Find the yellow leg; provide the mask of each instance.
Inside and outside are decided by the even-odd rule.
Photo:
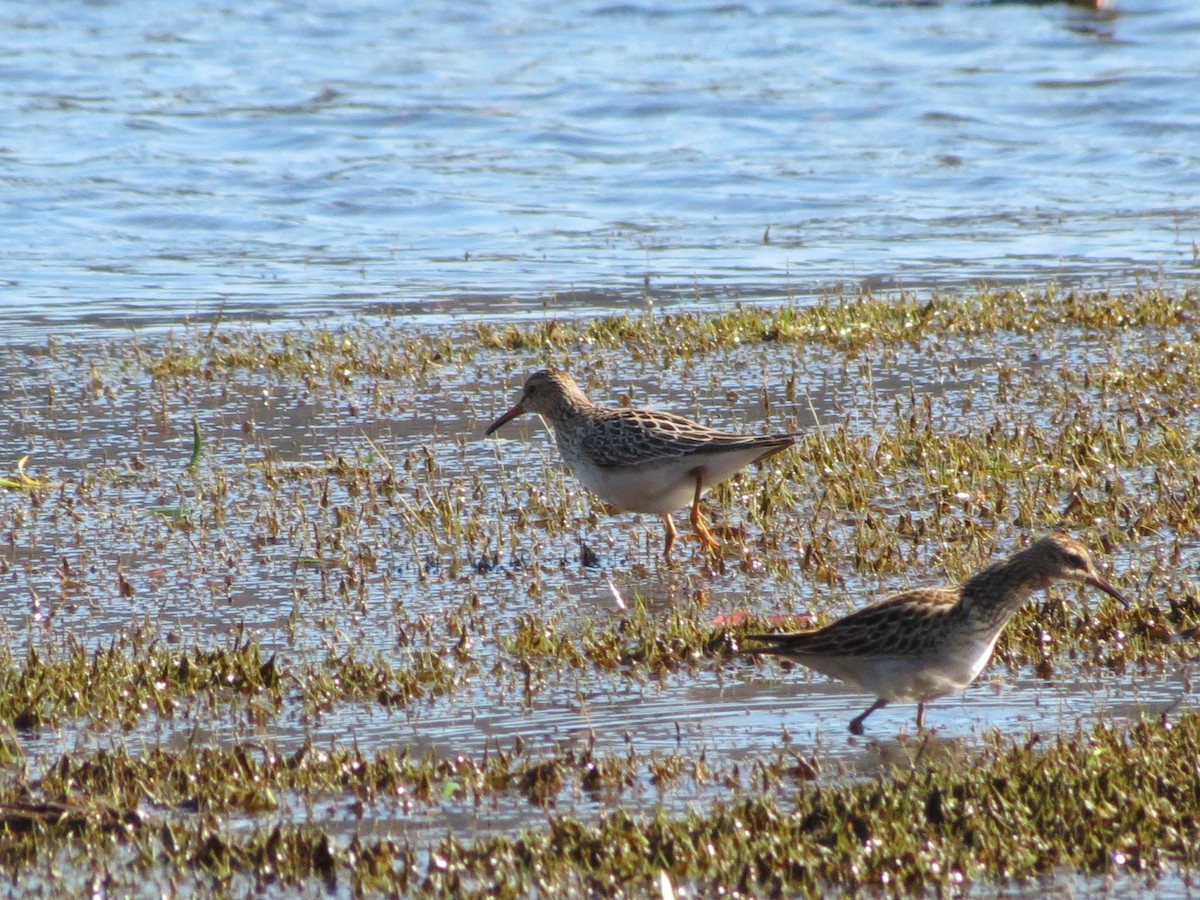
[[[677,537],[677,532],[670,514],[668,513],[663,516],[666,531],[665,540],[664,557],[669,564],[671,558],[671,551]]]
[[[877,699],[868,709],[858,716],[851,720],[849,727],[850,733],[861,736],[864,732],[863,722],[873,712],[887,705],[887,701],[883,699]]]
[[[700,502],[702,491],[702,476],[697,473],[694,499],[689,520],[696,534],[701,541],[705,550],[715,555],[719,549],[719,545],[705,524],[700,507]]]

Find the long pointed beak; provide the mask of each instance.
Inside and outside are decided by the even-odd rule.
[[[523,414],[526,411],[522,404],[519,402],[494,421],[485,431],[485,436],[489,436],[507,422]]]
[[[1130,608],[1130,604],[1124,596],[1108,582],[1099,576],[1090,576],[1084,579],[1085,583],[1097,588],[1114,598],[1126,608]]]

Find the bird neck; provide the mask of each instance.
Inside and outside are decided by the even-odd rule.
[[[963,583],[960,602],[965,615],[972,620],[989,627],[1002,628],[1020,608],[1033,592],[1047,585],[1048,581],[1027,569],[1018,558],[996,563],[976,574]]]
[[[598,408],[581,392],[576,394],[568,394],[559,398],[554,414],[550,418],[553,422],[570,425],[581,417],[586,417]]]
[[[583,403],[568,398],[564,398],[557,411],[556,419],[560,421],[570,421],[585,413],[591,404]]]

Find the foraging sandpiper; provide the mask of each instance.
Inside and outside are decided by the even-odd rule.
[[[998,637],[1017,610],[1033,592],[1050,586],[1056,580],[1072,580],[1096,587],[1128,607],[1126,599],[1099,574],[1084,545],[1057,531],[1002,561],[989,566],[958,585],[910,590],[875,603],[821,628],[804,632],[745,635],[746,639],[772,644],[766,648],[747,648],[744,652],[782,655],[820,673],[853,683],[879,699],[850,723],[850,732],[861,735],[865,718],[892,701],[917,701],[917,728],[922,729],[925,703],[968,686],[989,661]]]
[[[718,431],[671,413],[637,409],[601,407],[591,402],[567,372],[548,368],[528,377],[518,402],[486,428],[487,435],[525,412],[537,413],[553,434],[565,463],[583,485],[616,510],[658,514],[664,520],[666,532],[664,555],[669,559],[677,534],[670,512],[691,504],[690,523],[707,551],[714,551],[719,546],[704,522],[699,503],[704,492],[730,478],[741,469],[793,446],[795,435],[746,436]]]

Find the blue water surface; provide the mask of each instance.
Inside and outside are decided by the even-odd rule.
[[[828,291],[1047,281],[1109,285],[1195,281],[1200,220],[1200,8],[1190,0],[1121,0],[1100,10],[1066,3],[612,2],[605,0],[416,3],[350,2],[52,3],[0,3],[0,335],[34,336],[170,324],[195,315],[315,316],[388,306],[418,315],[518,316],[656,302],[661,304],[809,298]]]

